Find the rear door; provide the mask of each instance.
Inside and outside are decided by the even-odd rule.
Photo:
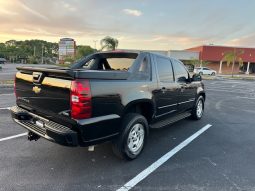
[[[177,103],[178,89],[178,85],[174,82],[173,71],[171,62],[169,58],[157,55],[155,57],[154,55],[157,70],[158,80],[158,89],[154,91],[154,94],[157,108],[156,109],[156,119],[168,118],[176,114],[177,110]]]
[[[189,74],[186,68],[183,64],[183,63],[177,60],[173,59],[172,60],[174,72],[175,80],[179,87],[178,98],[178,111],[181,112],[188,110],[192,108],[195,100],[196,92],[196,86],[192,84],[190,79]]]

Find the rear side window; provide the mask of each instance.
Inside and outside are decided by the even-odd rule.
[[[95,62],[95,59],[92,59],[88,61],[83,65],[83,68],[88,69],[86,68],[90,68]]]
[[[111,69],[112,70],[116,70],[127,71],[132,65],[135,59],[129,58],[108,58],[106,59]]]
[[[177,82],[181,82],[186,81],[189,77],[188,73],[184,65],[180,62],[176,60],[173,60],[173,65],[175,76],[175,78]]]
[[[90,56],[90,58],[86,57],[82,60],[81,60],[72,66],[72,68],[82,68],[90,70],[94,70],[121,71],[128,71],[133,64],[135,62],[138,55],[137,53],[131,53],[119,52],[117,53],[113,52],[107,53],[101,52],[103,53],[97,53],[93,55]]]
[[[159,78],[160,81],[163,82],[173,82],[173,75],[172,66],[170,60],[166,58],[160,57],[157,56],[156,59],[157,63],[157,67]]]

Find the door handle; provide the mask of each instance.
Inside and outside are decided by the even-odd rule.
[[[164,87],[161,88],[162,93],[165,93],[166,92],[166,88]]]

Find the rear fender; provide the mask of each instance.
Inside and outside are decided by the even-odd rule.
[[[150,110],[146,110],[147,113],[148,111],[150,115],[149,116],[145,116],[149,122],[152,119],[155,114],[156,110],[156,106],[154,102],[150,99],[137,99],[139,100],[135,100],[127,104],[123,111],[122,116],[122,117],[128,113],[131,112],[137,112],[132,110],[136,109],[136,106],[143,105],[143,104],[147,105]]]

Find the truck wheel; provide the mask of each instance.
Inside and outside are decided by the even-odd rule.
[[[113,151],[118,157],[123,158],[128,160],[132,160],[138,157],[139,155],[142,151],[144,147],[147,138],[148,132],[148,124],[146,119],[142,115],[134,113],[130,113],[125,116],[122,123],[121,132],[117,139],[113,141]]]
[[[215,72],[211,72],[213,73],[210,75],[215,76]]]
[[[199,75],[202,76],[203,74],[203,72],[199,72]]]
[[[204,111],[204,100],[203,96],[199,96],[193,109],[191,113],[191,117],[196,120],[200,120],[202,118]]]

